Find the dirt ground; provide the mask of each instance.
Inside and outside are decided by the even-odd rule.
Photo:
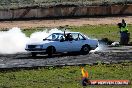
[[[100,17],[96,18],[98,17],[94,18],[85,18],[69,19],[62,19],[46,20],[42,19],[44,20],[36,20],[20,21],[0,21],[0,29],[10,28],[14,27],[18,27],[24,29],[22,28],[27,28],[42,27],[55,27],[68,25],[71,26],[80,26],[89,24],[90,25],[108,24],[116,24],[120,22],[121,22],[122,19],[125,19],[128,24],[132,24],[132,16],[124,16],[120,17]]]
[[[124,46],[120,47],[107,47],[101,51],[91,52],[87,55],[71,54],[58,54],[57,56],[57,54],[52,57],[53,58],[48,58],[47,55],[38,55],[37,57],[33,57],[29,54],[31,53],[24,52],[26,53],[9,54],[0,54],[0,69],[3,68],[11,68],[18,67],[16,68],[25,67],[29,67],[46,66],[60,66],[71,65],[75,65],[88,64],[92,65],[97,63],[98,62],[109,64],[114,63],[127,62],[132,61],[132,46]]]
[[[115,63],[127,61],[132,61],[132,46],[124,46],[120,47],[107,47],[103,50],[99,52],[93,52],[87,55],[57,55],[52,58],[48,58],[47,56],[41,56],[41,55],[37,57],[30,57],[32,56],[28,53],[12,54],[7,55],[3,54],[0,54],[0,68],[6,68],[23,67],[28,67],[45,66],[62,65],[72,65],[89,64],[93,64],[99,61],[103,63],[109,63],[107,64],[114,63]],[[132,24],[132,16],[129,16],[125,17],[115,17],[97,18],[87,18],[73,19],[69,19],[51,20],[38,20],[20,21],[0,21],[0,29],[7,28],[18,27],[23,28],[40,27],[52,27],[68,25],[73,26],[80,26],[89,24],[90,25],[108,24],[118,24],[116,23],[121,22],[122,19],[125,19],[128,24]]]

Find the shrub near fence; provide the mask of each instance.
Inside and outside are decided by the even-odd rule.
[[[58,4],[65,5],[105,5],[120,4],[131,4],[132,2],[132,0],[0,0],[0,9],[4,9],[8,8],[7,9],[13,8],[28,7],[38,6],[40,7],[51,6],[60,5]]]

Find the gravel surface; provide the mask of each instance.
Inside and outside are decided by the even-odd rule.
[[[111,63],[116,63],[126,61],[132,61],[132,46],[123,46],[121,47],[106,47],[104,50],[88,54],[89,55],[72,55],[66,54],[60,55],[56,55],[52,58],[48,58],[46,55],[42,55],[37,57],[30,57],[32,56],[28,53],[6,54],[0,54],[0,68],[6,68],[23,67],[30,67],[43,66],[47,66],[64,65],[72,65],[89,64],[95,64],[99,62],[110,64]],[[89,18],[71,19],[63,19],[45,20],[38,20],[20,21],[0,21],[0,30],[4,28],[9,28],[16,27],[16,26],[21,28],[42,27],[52,27],[68,25],[73,26],[80,26],[89,24],[91,25],[108,24],[116,24],[122,20],[120,19],[124,19],[126,20],[128,24],[132,24],[132,16],[122,16],[120,17],[107,17]]]
[[[108,64],[113,63],[117,63],[127,61],[132,61],[132,46],[124,46],[120,47],[108,47],[103,50],[104,51],[92,52],[87,55],[83,55],[71,54],[56,55],[52,58],[49,58],[45,55],[39,55],[36,57],[30,57],[32,56],[28,53],[9,54],[0,54],[0,68],[7,68],[24,67],[32,67],[45,66],[49,66],[72,65],[91,64],[89,65],[97,64],[99,62]]]

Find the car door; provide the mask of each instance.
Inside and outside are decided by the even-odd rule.
[[[65,41],[58,43],[60,44],[59,47],[59,51],[62,52],[70,52],[77,51],[79,49],[78,46],[79,43],[78,42],[76,43],[77,42],[73,40],[71,41]]]
[[[71,42],[67,41],[65,41],[57,43],[59,44],[58,51],[61,52],[68,52],[70,50],[71,46],[70,47]]]
[[[73,38],[73,42],[72,40],[70,44],[71,50],[72,51],[80,51],[82,47],[85,43],[85,40],[81,34],[77,33],[74,33],[72,34]]]
[[[64,36],[62,36],[63,40],[62,42],[60,38],[60,41],[57,41],[55,45],[56,47],[56,51],[59,52],[68,52],[71,47],[70,44],[72,43],[70,41],[66,41],[64,40]]]

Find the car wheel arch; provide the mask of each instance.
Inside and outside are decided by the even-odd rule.
[[[91,48],[89,44],[85,44],[81,47],[86,46],[88,46],[91,51]]]
[[[49,48],[53,48],[54,50],[54,54],[56,52],[56,48],[55,47],[51,45],[52,46],[48,46],[46,49],[46,52]]]
[[[81,50],[80,50],[82,54],[88,54],[91,49],[90,45],[86,44],[84,44],[81,48]],[[89,49],[85,51],[84,48],[87,47]]]

